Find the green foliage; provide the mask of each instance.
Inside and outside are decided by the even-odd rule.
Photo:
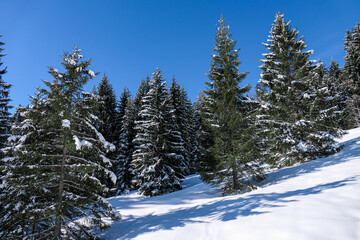
[[[358,23],[353,27],[352,31],[347,31],[345,38],[345,42],[344,46],[346,53],[345,58],[345,62],[343,71],[343,75],[344,83],[350,87],[351,98],[348,104],[348,109],[351,114],[348,120],[348,128],[350,128],[358,126],[360,122],[360,23]]]
[[[238,50],[235,49],[236,41],[232,40],[229,28],[225,23],[224,19],[220,17],[219,24],[215,37],[215,53],[212,57],[210,66],[209,79],[206,83],[207,89],[204,93],[203,102],[200,107],[202,120],[204,124],[202,131],[206,130],[202,137],[209,140],[214,144],[209,146],[206,155],[212,156],[208,159],[202,158],[203,163],[198,166],[211,166],[204,169],[200,168],[199,171],[204,180],[207,180],[215,184],[221,184],[224,192],[233,193],[245,191],[253,189],[251,182],[253,178],[262,175],[257,163],[258,159],[252,153],[256,148],[255,142],[254,125],[251,115],[256,107],[256,103],[245,95],[250,89],[249,85],[240,88],[238,84],[246,77],[247,73],[238,73],[238,67],[240,63],[238,54]]]
[[[116,168],[116,173],[118,180],[117,186],[119,191],[123,193],[134,189],[132,181],[134,176],[133,175],[131,164],[132,160],[132,155],[134,150],[134,146],[133,141],[135,137],[135,111],[133,102],[130,96],[129,89],[125,88],[122,94],[120,99],[119,110],[119,116],[121,116],[120,123],[121,128],[119,132],[118,148],[118,152]]]
[[[195,132],[193,128],[193,117],[192,106],[186,92],[175,79],[174,76],[169,90],[170,101],[174,109],[173,116],[172,131],[175,133],[174,136],[179,135],[179,138],[173,140],[178,142],[178,147],[174,151],[177,155],[181,155],[183,159],[180,163],[175,170],[179,178],[184,178],[184,176],[194,172],[194,167],[197,156],[196,155],[197,144],[196,139]]]
[[[336,105],[340,102],[339,97],[333,101],[328,101],[333,93],[325,77],[326,72],[322,65],[314,66],[308,58],[313,51],[304,51],[306,46],[302,37],[298,39],[298,31],[290,26],[290,22],[286,23],[282,14],[277,13],[270,34],[268,42],[264,44],[269,53],[264,54],[261,77],[257,92],[257,96],[261,107],[258,113],[259,122],[263,127],[263,137],[268,149],[266,157],[268,163],[279,167],[307,161],[317,157],[331,154],[337,151],[334,145],[334,137],[340,136],[341,132],[337,130],[338,126],[325,124],[326,121],[333,121],[339,116],[340,110]]]
[[[24,109],[25,120],[14,130],[13,146],[8,153],[15,152],[6,159],[5,170],[7,174],[3,180],[4,191],[0,195],[1,208],[0,217],[1,221],[0,232],[2,239],[62,239],[66,238],[81,239],[93,239],[97,237],[92,231],[93,226],[103,230],[109,227],[102,217],[111,217],[116,219],[120,216],[113,211],[111,205],[100,196],[108,189],[98,178],[113,178],[114,174],[109,169],[111,163],[105,156],[105,152],[114,148],[112,144],[106,142],[93,125],[99,121],[92,113],[98,108],[99,98],[95,95],[82,92],[84,84],[96,74],[87,68],[90,64],[90,60],[81,61],[80,50],[76,48],[72,53],[65,53],[62,62],[65,72],[61,73],[56,69],[50,67],[49,72],[54,78],[53,82],[44,81],[47,89],[38,89],[38,93],[32,99],[32,106],[28,109]]]
[[[10,89],[12,85],[5,82],[2,77],[6,72],[6,68],[2,68],[4,69],[0,69],[0,149],[2,149],[6,147],[7,146],[6,141],[10,134],[11,122],[9,109],[13,107],[8,104],[11,100],[9,97],[9,89]],[[0,67],[1,67],[3,63],[2,64],[1,58],[6,55],[1,53],[4,49],[1,47],[5,44],[4,43],[0,41]],[[0,152],[0,158],[4,157],[3,156],[3,152],[1,150]]]
[[[97,128],[99,132],[103,135],[106,140],[114,144],[116,144],[118,136],[118,117],[116,97],[115,93],[106,75],[104,74],[98,86],[96,91],[97,95],[99,95],[102,102],[98,109],[96,114],[101,122]]]
[[[162,77],[161,71],[157,68],[153,74],[150,84],[150,89],[142,99],[141,109],[139,113],[139,120],[135,121],[136,136],[134,140],[135,148],[132,165],[134,170],[134,184],[139,188],[139,192],[144,195],[149,196],[159,195],[181,189],[180,181],[183,180],[178,177],[174,168],[179,167],[184,158],[176,153],[175,149],[179,146],[177,141],[181,136],[173,130],[172,125],[174,122],[173,108],[171,104],[168,91]]]

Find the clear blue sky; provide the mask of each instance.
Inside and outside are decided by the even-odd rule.
[[[224,16],[229,24],[234,39],[238,41],[237,47],[241,48],[240,55],[241,64],[240,71],[250,71],[244,83],[250,83],[254,88],[259,78],[261,53],[267,52],[262,45],[266,40],[277,10],[284,13],[287,20],[292,20],[292,26],[297,28],[304,37],[309,49],[315,50],[312,59],[322,59],[327,65],[332,57],[342,65],[344,56],[343,43],[345,32],[360,20],[360,0],[329,1],[311,0],[262,1],[190,0],[122,0],[86,1],[76,0],[48,1],[10,0],[1,2],[0,27],[1,41],[5,42],[5,52],[7,56],[1,59],[8,68],[8,72],[3,79],[14,85],[11,90],[11,97],[15,106],[19,104],[25,105],[29,104],[29,96],[34,94],[37,87],[43,86],[41,79],[52,80],[47,71],[47,66],[59,67],[60,57],[64,51],[70,51],[76,44],[84,50],[83,55],[87,58],[93,58],[91,70],[107,74],[118,96],[126,85],[134,96],[141,79],[154,71],[157,65],[163,71],[164,77],[169,81],[173,74],[185,88],[193,101],[201,90],[205,88],[204,82],[209,69],[210,57],[212,53],[215,26],[220,15]],[[101,74],[86,87],[90,91],[99,81]]]

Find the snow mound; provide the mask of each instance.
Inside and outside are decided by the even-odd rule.
[[[260,183],[257,190],[245,194],[223,197],[219,190],[202,182],[197,175],[188,176],[182,185],[183,190],[160,196],[150,198],[138,195],[136,191],[129,194],[108,199],[113,206],[121,212],[123,219],[113,223],[111,228],[100,234],[103,239],[169,239],[176,240],[195,239],[212,240],[249,239],[306,240],[310,239],[325,240],[339,239],[352,240],[360,240],[360,128],[352,130],[340,140],[344,147],[342,151],[330,157],[322,158],[303,164],[278,170],[271,172],[266,180]]]

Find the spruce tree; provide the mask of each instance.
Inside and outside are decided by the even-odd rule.
[[[134,184],[139,188],[139,192],[144,195],[149,196],[159,195],[181,189],[180,181],[182,180],[173,168],[180,166],[179,162],[184,158],[176,152],[176,148],[178,148],[177,141],[181,136],[176,132],[172,131],[171,126],[174,123],[173,118],[173,109],[165,83],[161,72],[158,67],[153,74],[150,83],[150,89],[142,99],[141,109],[139,113],[139,120],[135,121],[136,136],[134,140],[135,148],[133,155],[133,161],[132,163],[134,175]]]
[[[303,37],[298,38],[298,31],[290,26],[290,22],[285,22],[284,15],[277,13],[270,32],[268,43],[263,43],[269,53],[263,54],[264,58],[260,61],[264,64],[259,67],[263,70],[257,91],[257,98],[261,106],[258,117],[262,123],[264,132],[263,137],[268,146],[267,153],[267,161],[275,166],[280,166],[291,165],[298,162],[304,162],[319,156],[323,156],[335,152],[332,136],[329,135],[325,136],[319,120],[322,111],[326,109],[325,105],[321,106],[321,90],[316,85],[323,80],[324,72],[320,68],[316,69],[309,57],[313,51],[305,51],[306,46]],[[316,136],[319,143],[311,140],[312,136]],[[319,97],[316,104],[311,104]]]
[[[2,47],[4,43],[0,41],[0,150],[6,147],[6,143],[7,139],[10,135],[11,122],[9,109],[12,108],[9,104],[11,100],[9,97],[9,90],[12,85],[7,83],[3,80],[3,76],[6,72],[6,68],[1,68],[3,64],[1,60],[3,56],[5,56],[6,55],[1,52],[4,50]],[[3,156],[3,154],[1,150],[0,152],[0,158],[4,157]],[[1,34],[0,37],[2,36]]]
[[[142,79],[137,91],[137,92],[134,99],[134,107],[136,115],[138,116],[139,111],[141,110],[142,100],[142,99],[147,93],[150,89],[150,79],[148,75],[145,79]]]
[[[341,117],[337,121],[338,125],[339,123],[339,128],[344,129],[349,129],[355,125],[354,119],[355,119],[354,113],[349,107],[351,104],[351,100],[353,89],[353,84],[348,80],[344,77],[343,69],[340,68],[338,63],[332,58],[330,65],[327,72],[326,79],[330,90],[329,91],[331,96],[329,100],[333,102],[335,101],[339,108],[342,112]]]
[[[214,146],[215,137],[213,132],[208,124],[206,124],[205,119],[209,119],[212,116],[206,103],[204,94],[200,93],[196,101],[194,106],[195,112],[195,119],[194,126],[197,131],[198,147],[199,149],[198,159],[195,165],[197,171],[200,175],[202,180],[206,182],[210,183],[214,176],[218,162],[214,155],[210,150],[212,146]]]
[[[238,72],[240,63],[239,58],[238,51],[235,47],[236,43],[231,37],[229,26],[225,22],[221,16],[215,37],[215,43],[214,54],[211,60],[210,70],[208,75],[209,81],[206,82],[207,88],[204,92],[205,107],[208,109],[202,113],[203,120],[212,133],[214,140],[214,144],[210,148],[211,153],[217,161],[215,171],[212,175],[211,182],[215,184],[221,184],[223,191],[227,193],[234,193],[241,192],[253,189],[251,182],[252,178],[262,175],[257,163],[255,141],[253,134],[255,125],[251,116],[255,108],[255,102],[244,95],[250,90],[250,85],[239,87],[240,82],[246,77],[247,72],[241,73]]]
[[[177,139],[178,145],[176,151],[178,155],[182,155],[183,159],[182,163],[178,167],[177,173],[180,173],[179,177],[189,174],[192,170],[192,163],[191,156],[192,152],[191,133],[191,104],[184,89],[180,85],[173,76],[172,82],[169,89],[170,100],[172,105],[174,109],[173,115],[174,117],[172,127],[172,131],[176,132],[181,137]]]
[[[301,104],[302,94],[306,89],[305,79],[310,73],[312,69],[312,64],[308,59],[312,51],[303,51],[306,47],[305,43],[302,37],[298,39],[298,31],[290,26],[290,22],[286,23],[283,14],[277,13],[270,32],[268,43],[263,44],[270,53],[263,54],[264,58],[260,61],[264,64],[260,67],[263,71],[260,76],[260,86],[257,92],[257,97],[260,102],[262,107],[260,116],[264,117],[265,129],[269,129],[267,137],[269,149],[269,163],[280,166],[285,165],[290,165],[296,162],[302,161],[303,156],[300,154],[304,148],[302,140],[298,134],[302,133],[301,127],[306,127],[302,120],[304,105]]]
[[[135,132],[134,128],[135,122],[135,112],[134,105],[132,100],[128,89],[125,87],[120,99],[119,110],[119,115],[123,117],[120,120],[120,127],[118,145],[118,153],[116,168],[116,173],[118,180],[117,184],[119,192],[123,193],[128,191],[134,189],[132,182],[133,176],[131,164],[133,151],[134,149],[133,140],[135,136]]]
[[[186,92],[183,87],[182,89],[182,95],[185,100],[185,107],[187,115],[188,121],[187,132],[188,134],[186,142],[186,147],[188,148],[190,160],[189,161],[190,174],[196,173],[196,166],[198,162],[200,154],[198,139],[199,141],[199,122],[198,113],[197,113],[195,108],[195,104],[192,104],[190,98],[189,99]]]
[[[358,87],[359,89],[360,81],[360,22],[359,22],[353,27],[352,31],[347,31],[345,38],[345,47],[344,47],[346,52],[344,69],[347,75]]]
[[[99,96],[100,103],[97,108],[95,114],[100,121],[95,125],[96,129],[102,134],[106,141],[110,142],[115,146],[117,146],[118,137],[119,133],[119,119],[117,107],[116,95],[106,75],[104,73],[98,85],[96,90],[94,91],[97,96]],[[111,170],[114,171],[116,170],[116,163],[115,159],[118,154],[116,149],[113,151],[109,151],[105,153],[106,158],[110,159],[112,165]],[[107,192],[105,196],[110,196],[116,194],[116,187],[110,178],[104,181],[106,185],[111,191]]]
[[[118,118],[116,96],[114,91],[106,75],[104,74],[97,88],[97,93],[100,97],[102,102],[101,106],[99,107],[97,116],[101,121],[97,129],[104,137],[108,141],[114,145],[118,139],[117,118]]]
[[[308,78],[308,89],[304,92],[303,102],[306,112],[302,119],[306,124],[306,128],[301,130],[304,147],[306,148],[306,152],[302,154],[304,158],[311,159],[318,157],[330,155],[336,152],[338,149],[335,145],[334,137],[340,137],[343,133],[340,129],[340,121],[344,118],[345,114],[346,101],[339,90],[339,81],[336,81],[328,75],[327,70],[322,62],[316,64],[314,69]]]
[[[343,75],[345,82],[352,85],[351,98],[348,105],[348,109],[351,111],[354,123],[348,127],[354,127],[359,125],[360,121],[360,24],[359,22],[353,27],[352,31],[347,31],[345,38],[345,42],[344,46],[346,53],[345,57],[345,61]]]
[[[16,142],[13,148],[15,156],[8,159],[3,185],[6,191],[1,193],[0,198],[3,207],[0,214],[0,233],[2,239],[93,239],[97,237],[91,228],[97,227],[101,230],[108,228],[108,224],[101,217],[111,217],[117,220],[119,216],[105,199],[101,197],[107,187],[96,177],[101,176],[112,178],[116,182],[115,174],[108,170],[111,164],[109,159],[105,157],[105,152],[114,149],[113,145],[107,142],[94,126],[99,121],[92,113],[98,108],[99,100],[96,95],[82,92],[84,84],[96,75],[93,71],[89,70],[90,60],[82,61],[81,50],[76,48],[72,53],[65,53],[61,63],[66,72],[61,73],[56,69],[50,67],[49,72],[54,78],[53,82],[44,81],[47,89],[38,89],[38,93],[32,99],[32,105],[24,114],[25,119],[15,131],[19,134],[17,138],[13,138]]]

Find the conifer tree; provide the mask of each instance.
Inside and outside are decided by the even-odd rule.
[[[306,113],[302,117],[307,127],[301,131],[304,146],[307,151],[303,154],[304,158],[311,159],[321,156],[325,156],[333,154],[338,150],[335,146],[335,142],[334,137],[340,137],[343,133],[340,129],[340,121],[345,115],[346,100],[339,90],[339,80],[331,78],[327,72],[327,70],[322,62],[316,64],[314,69],[308,78],[308,88],[304,94],[303,102]]]
[[[257,97],[262,107],[260,116],[264,117],[265,128],[269,129],[267,137],[268,143],[270,148],[268,161],[275,165],[289,165],[302,160],[303,156],[300,154],[304,148],[302,140],[297,134],[303,132],[299,129],[306,126],[302,119],[304,107],[302,104],[302,94],[306,89],[305,79],[310,73],[313,68],[312,64],[308,59],[312,51],[304,51],[306,46],[302,37],[298,39],[298,31],[290,26],[290,22],[286,23],[283,14],[277,13],[270,32],[268,43],[263,44],[270,53],[263,54],[264,58],[260,61],[264,64],[260,67],[263,71],[260,76],[260,86],[257,92]]]
[[[100,121],[95,126],[98,131],[102,134],[105,140],[117,146],[118,137],[119,133],[119,115],[117,107],[116,95],[106,75],[104,73],[97,87],[98,88],[94,91],[96,95],[98,95],[100,99],[100,103],[97,108],[95,114]],[[112,165],[111,170],[114,171],[116,170],[116,161],[114,161],[118,154],[116,149],[113,151],[109,151],[104,154],[110,160]],[[106,185],[111,191],[107,192],[105,196],[109,196],[114,195],[116,191],[116,187],[110,178],[104,181]]]
[[[150,89],[150,79],[148,75],[145,79],[142,79],[137,91],[137,92],[134,99],[134,107],[136,115],[138,115],[139,110],[140,111],[142,103],[142,99],[147,93]]]
[[[345,82],[352,85],[351,98],[348,105],[348,109],[351,111],[354,123],[349,126],[354,127],[360,125],[360,24],[359,22],[353,27],[352,31],[347,31],[345,38],[345,42],[344,47],[346,52],[344,68],[344,78]]]
[[[97,115],[101,122],[97,128],[99,132],[103,135],[106,140],[115,145],[118,139],[117,118],[118,118],[116,96],[114,91],[106,75],[104,74],[97,88],[97,94],[101,97],[102,103],[98,110],[98,114]]]
[[[316,156],[322,156],[330,154],[334,152],[333,140],[330,135],[325,136],[323,131],[316,119],[320,120],[319,115],[326,106],[319,104],[321,100],[315,105],[310,102],[317,98],[321,99],[320,89],[315,85],[323,80],[324,72],[320,68],[316,69],[313,64],[309,59],[312,51],[305,51],[306,45],[302,37],[298,38],[298,31],[290,26],[290,22],[285,23],[284,15],[277,13],[270,32],[268,43],[263,43],[269,53],[263,54],[264,58],[260,61],[264,64],[260,67],[263,70],[257,92],[257,97],[261,107],[258,117],[264,125],[264,133],[263,138],[267,142],[268,150],[267,161],[276,166],[290,165],[299,162],[303,162],[312,159]],[[317,140],[320,141],[319,146],[324,146],[324,148],[316,147],[310,136],[316,136]]]
[[[6,55],[1,52],[4,50],[2,47],[4,43],[0,41],[0,149],[2,149],[7,146],[6,145],[6,141],[7,139],[10,135],[10,129],[11,125],[10,114],[9,109],[12,108],[9,104],[11,100],[9,97],[9,90],[12,85],[7,83],[3,80],[3,76],[6,72],[6,68],[1,69],[2,63],[1,58]],[[0,152],[0,158],[4,157],[3,156],[3,154],[1,150]],[[2,36],[1,34],[0,37]]]
[[[194,106],[195,112],[195,121],[194,125],[197,130],[198,137],[197,135],[199,150],[198,159],[195,165],[197,172],[201,175],[202,180],[209,183],[215,177],[214,175],[218,162],[214,155],[210,150],[213,145],[214,145],[214,141],[215,137],[213,132],[208,124],[206,124],[205,119],[208,119],[212,116],[207,105],[206,106],[205,96],[201,92],[196,101]]]
[[[250,86],[239,87],[240,82],[246,77],[247,73],[238,73],[238,67],[240,63],[237,49],[235,49],[236,41],[232,40],[229,27],[221,16],[215,37],[215,43],[214,54],[211,60],[210,70],[208,75],[209,81],[206,82],[207,88],[204,99],[207,110],[202,113],[203,120],[214,136],[214,145],[210,147],[210,151],[217,161],[216,167],[211,182],[215,184],[222,184],[223,191],[227,193],[233,193],[245,191],[252,189],[251,178],[262,175],[257,166],[255,139],[252,137],[255,124],[250,116],[254,110],[255,102],[244,95],[250,90]]]
[[[198,162],[200,154],[198,139],[199,141],[199,122],[198,113],[196,112],[195,105],[191,103],[191,101],[188,97],[186,92],[183,87],[182,90],[182,96],[184,97],[185,101],[185,107],[188,117],[187,115],[188,120],[187,133],[189,134],[186,141],[186,147],[188,148],[190,159],[189,165],[190,169],[189,173],[191,174],[196,173],[196,166]]]
[[[344,47],[346,52],[344,69],[348,77],[358,86],[360,85],[360,22],[359,22],[353,27],[352,31],[347,31],[345,39],[345,47]]]
[[[354,118],[355,119],[354,113],[349,107],[351,104],[351,100],[353,89],[353,84],[349,83],[351,82],[345,78],[342,69],[340,69],[339,65],[332,57],[330,65],[327,72],[326,79],[330,90],[329,91],[331,96],[329,100],[333,102],[335,101],[339,108],[342,112],[341,117],[337,121],[339,128],[344,129],[349,129],[355,126]]]
[[[120,123],[121,128],[119,132],[118,149],[119,154],[117,158],[117,164],[116,173],[118,180],[118,190],[125,193],[134,188],[132,183],[133,175],[131,166],[132,158],[133,150],[134,152],[133,140],[135,136],[135,132],[134,128],[135,122],[135,111],[133,102],[131,99],[129,91],[126,87],[123,92],[120,99],[119,110],[120,116],[122,116]]]
[[[142,99],[141,109],[139,113],[139,120],[135,121],[136,136],[134,140],[135,148],[133,155],[133,160],[132,164],[134,173],[134,184],[139,188],[139,192],[144,195],[149,196],[159,195],[181,189],[180,181],[182,180],[174,170],[174,166],[180,166],[179,162],[183,160],[181,155],[178,155],[175,150],[178,146],[176,140],[181,136],[171,130],[171,124],[173,124],[173,110],[166,85],[162,77],[161,72],[158,67],[153,74],[150,83],[150,89]]]
[[[328,91],[328,95],[330,95],[326,99],[331,106],[337,106],[338,111],[342,111],[338,118],[334,120],[335,127],[337,127],[344,130],[347,129],[350,124],[351,118],[351,113],[347,107],[348,104],[351,98],[351,89],[348,83],[344,80],[343,76],[342,71],[339,67],[339,65],[332,57],[330,65],[325,76],[325,80],[326,86],[329,90]]]
[[[3,186],[7,190],[1,193],[0,198],[2,205],[0,216],[0,235],[2,239],[93,239],[97,237],[91,228],[97,227],[101,230],[108,228],[108,224],[101,217],[111,217],[115,219],[119,216],[105,199],[100,196],[107,188],[97,177],[101,174],[109,177],[116,181],[115,175],[107,169],[110,165],[110,160],[106,158],[105,152],[114,149],[113,145],[107,142],[94,126],[99,120],[92,114],[98,107],[99,99],[96,95],[82,92],[84,84],[96,75],[93,71],[89,70],[90,60],[82,61],[81,50],[76,48],[72,53],[65,53],[61,62],[66,72],[61,73],[56,69],[49,67],[49,73],[54,77],[54,82],[43,81],[48,89],[38,89],[38,93],[32,99],[32,105],[24,114],[25,119],[15,131],[19,133],[19,137],[12,138],[17,141],[13,149],[16,157],[8,158]],[[78,218],[84,218],[81,222]]]
[[[176,151],[178,155],[182,155],[183,159],[181,164],[176,172],[182,174],[178,176],[180,177],[189,174],[192,170],[191,155],[193,151],[193,147],[191,141],[191,130],[192,132],[191,125],[191,104],[184,89],[180,85],[175,79],[175,77],[173,77],[171,85],[169,89],[170,101],[174,109],[173,115],[174,117],[174,122],[172,125],[172,131],[176,132],[181,137],[177,139],[178,145]]]

